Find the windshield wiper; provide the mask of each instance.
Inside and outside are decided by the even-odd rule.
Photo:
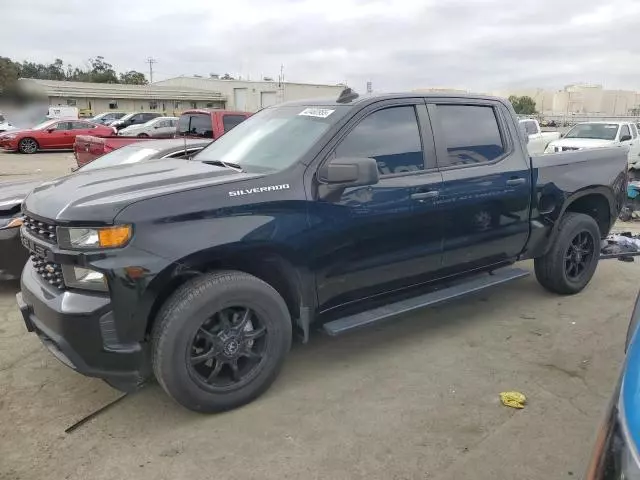
[[[200,160],[204,163],[212,165],[217,165],[222,166],[226,168],[232,169],[236,171],[241,173],[245,173],[244,169],[238,164],[227,162],[220,160]]]

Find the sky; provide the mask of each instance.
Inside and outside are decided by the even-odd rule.
[[[230,74],[246,78],[277,77],[282,64],[286,81],[335,84],[344,82],[361,92],[370,80],[375,91],[398,91],[432,87],[461,88],[476,91],[492,91],[505,88],[559,88],[572,83],[597,83],[609,88],[640,90],[640,43],[637,32],[640,21],[640,2],[591,0],[421,0],[336,0],[179,0],[111,0],[99,2],[84,0],[26,0],[3,5],[0,21],[0,55],[21,61],[49,62],[61,57],[67,64],[84,65],[88,58],[101,55],[120,72],[132,69],[148,73],[147,57],[155,57],[154,81],[182,75]]]

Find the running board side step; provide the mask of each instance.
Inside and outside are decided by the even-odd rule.
[[[445,302],[481,291],[488,288],[528,276],[530,272],[517,268],[502,268],[489,274],[481,274],[465,281],[461,281],[431,292],[407,299],[341,318],[324,324],[324,329],[330,336],[336,336],[356,329],[365,327],[396,316]]]

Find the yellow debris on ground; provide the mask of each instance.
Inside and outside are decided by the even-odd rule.
[[[525,395],[519,392],[513,391],[506,392],[500,392],[500,398],[503,404],[506,406],[518,409],[523,409],[526,402],[526,399]]]

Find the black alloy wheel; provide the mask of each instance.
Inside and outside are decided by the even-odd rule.
[[[195,381],[208,390],[223,390],[239,386],[251,380],[260,369],[265,360],[268,337],[267,328],[253,309],[246,307],[230,307],[217,312],[206,320],[197,330],[189,348],[189,370]]]
[[[576,281],[580,279],[591,263],[595,250],[595,242],[589,231],[582,231],[577,234],[570,243],[565,255],[565,272],[569,280]]]

